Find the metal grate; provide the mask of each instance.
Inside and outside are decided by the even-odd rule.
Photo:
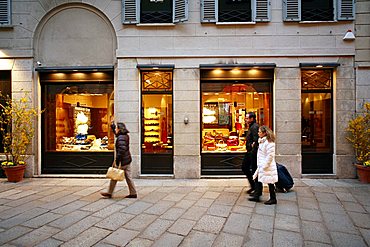
[[[325,9],[317,8],[313,8],[311,9],[302,9],[302,21],[333,21],[334,19],[334,12],[333,8]]]
[[[332,71],[330,70],[303,70],[301,76],[302,90],[308,90],[327,89],[331,89],[332,79]]]
[[[172,23],[172,12],[170,11],[142,11],[141,14],[141,18],[140,22],[143,23]]]
[[[150,71],[148,72],[142,72],[142,83],[143,91],[171,91],[172,89],[172,71]]]
[[[219,13],[219,17],[218,21],[221,22],[248,22],[252,20],[251,10],[230,10],[224,11],[226,10],[220,10]]]

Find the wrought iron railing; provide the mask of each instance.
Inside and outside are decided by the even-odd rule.
[[[251,12],[250,8],[249,10],[230,10],[226,11],[220,10],[219,12],[218,21],[221,22],[248,22],[252,21]]]
[[[140,23],[172,23],[172,12],[170,11],[142,11],[141,14],[141,18]]]
[[[305,21],[333,21],[334,17],[334,11],[332,8],[326,9],[322,9],[319,8],[315,9],[302,9],[302,20]]]

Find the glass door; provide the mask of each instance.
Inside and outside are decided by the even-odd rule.
[[[173,174],[173,109],[172,104],[173,100],[172,95],[172,71],[142,71],[142,114],[141,121],[142,125],[141,138],[142,143],[141,154],[141,170],[142,174]]]
[[[302,85],[301,104],[302,114],[301,129],[302,133],[301,137],[302,151],[302,174],[329,174],[333,173],[333,132],[332,109],[331,70],[322,70],[320,71],[302,71]]]

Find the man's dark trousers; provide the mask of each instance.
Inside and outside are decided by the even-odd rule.
[[[242,165],[242,170],[243,172],[246,176],[250,184],[252,190],[255,190],[255,183],[253,179],[253,175],[257,168],[257,154],[255,154],[252,152],[247,152],[244,157]]]

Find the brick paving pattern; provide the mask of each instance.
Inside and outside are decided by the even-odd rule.
[[[31,178],[15,184],[9,183],[4,179],[0,179],[0,246],[138,246],[142,247],[151,246],[167,247],[178,246],[216,247],[257,246],[339,246],[370,246],[370,185],[360,184],[357,180],[313,179],[296,179],[294,189],[288,193],[277,193],[278,204],[270,206],[248,201],[248,196],[245,192],[248,188],[246,179],[154,180],[139,179],[135,181],[138,188],[138,199],[123,199],[128,192],[124,182],[120,182],[112,199],[103,199],[98,192],[106,190],[109,182],[105,179],[48,178]],[[268,200],[267,187],[261,201]]]

